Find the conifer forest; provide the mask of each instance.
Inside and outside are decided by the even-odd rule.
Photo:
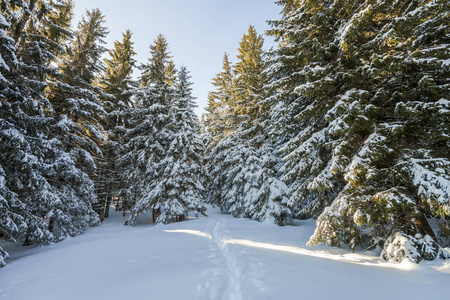
[[[192,218],[209,219],[210,206],[236,218],[249,219],[260,226],[269,222],[285,230],[300,220],[314,219],[315,228],[307,243],[311,248],[321,244],[353,251],[378,249],[380,262],[399,263],[406,259],[416,263],[450,258],[450,6],[448,0],[278,0],[279,18],[268,22],[271,29],[260,33],[251,25],[236,44],[238,57],[223,54],[223,68],[213,77],[204,115],[197,116],[189,66],[175,65],[168,41],[162,33],[149,42],[148,61],[137,62],[132,32],[127,29],[109,50],[104,40],[109,32],[101,9],[88,10],[77,24],[72,24],[74,0],[0,0],[0,264],[0,271],[8,272],[9,253],[3,245],[50,245],[81,234],[91,227],[101,227],[117,209],[123,217],[122,223],[131,230],[143,214],[151,214],[153,223],[172,224]],[[264,50],[265,37],[274,38],[277,46]]]

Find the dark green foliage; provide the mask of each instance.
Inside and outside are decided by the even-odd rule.
[[[120,156],[123,155],[124,147],[125,132],[128,125],[127,118],[130,110],[133,106],[132,97],[138,84],[132,79],[132,75],[136,62],[134,58],[135,54],[133,47],[133,43],[131,40],[132,33],[128,30],[123,35],[123,42],[115,41],[113,49],[109,51],[110,59],[104,59],[105,64],[105,68],[104,72],[97,82],[105,94],[102,103],[106,112],[105,116],[102,120],[103,126],[107,133],[107,139],[99,145],[103,154],[103,158],[98,160],[96,183],[99,200],[97,207],[104,208],[104,212],[100,214],[107,218],[109,214],[109,206],[113,198],[118,195],[119,190],[125,188],[122,179],[122,168],[116,163]]]
[[[265,96],[264,86],[267,81],[264,71],[266,60],[262,49],[263,39],[251,25],[239,45],[238,63],[231,68],[227,55],[224,56],[223,71],[212,80],[217,90],[210,93],[206,127],[211,135],[211,142],[208,148],[207,167],[211,178],[208,185],[208,197],[211,204],[219,206],[221,210],[230,212],[234,217],[246,217],[261,221],[271,218],[279,225],[286,225],[291,215],[289,210],[285,206],[287,189],[286,185],[278,180],[276,173],[277,160],[273,153],[272,143],[267,132],[269,116],[263,100]]]
[[[1,9],[1,29],[1,37],[2,41],[0,51],[2,59],[0,83],[0,149],[0,231],[3,237],[11,241],[25,239],[25,244],[36,242],[45,244],[63,239],[67,236],[80,234],[87,226],[98,223],[98,217],[91,208],[91,201],[95,199],[94,187],[89,178],[76,167],[75,162],[59,138],[53,134],[60,123],[55,125],[55,111],[47,97],[47,81],[59,72],[54,66],[64,51],[63,42],[70,38],[69,22],[71,15],[71,1],[45,1],[13,2],[2,2]]]
[[[160,208],[159,203],[164,203],[166,199],[165,195],[160,193],[166,190],[161,185],[163,180],[162,175],[164,170],[161,164],[169,147],[173,133],[169,126],[171,122],[170,110],[175,94],[173,67],[166,39],[160,34],[151,46],[151,57],[148,63],[142,67],[141,87],[136,93],[136,105],[130,112],[130,127],[127,132],[126,154],[119,160],[122,166],[126,166],[127,172],[124,172],[124,178],[128,187],[121,192],[125,199],[134,205],[130,216],[125,224],[134,225],[139,215],[152,209],[156,210]],[[182,210],[181,206],[177,206],[178,212]]]
[[[195,106],[194,99],[191,94],[191,84],[186,67],[182,66],[179,71],[176,83],[174,99],[171,105],[169,113],[170,122],[167,126],[171,133],[169,137],[169,144],[164,156],[163,160],[159,162],[158,167],[161,172],[157,178],[158,184],[152,191],[153,192],[157,189],[159,194],[164,196],[153,205],[153,209],[157,209],[161,213],[155,222],[170,223],[173,216],[187,216],[189,211],[194,211],[198,217],[198,213],[205,215],[206,209],[204,206],[204,191],[205,175],[203,154],[204,149],[199,136],[200,126],[193,110]]]
[[[350,1],[304,1],[300,3],[286,2],[283,19],[271,22],[273,28],[268,32],[280,40],[280,47],[273,52],[268,70],[271,81],[269,88],[274,93],[267,100],[273,107],[273,132],[275,139],[288,141],[281,147],[286,163],[283,167],[284,179],[291,187],[291,204],[296,207],[300,216],[319,216],[317,229],[311,240],[312,244],[323,242],[336,246],[348,243],[352,249],[364,243],[381,244],[397,231],[411,236],[428,234],[434,238],[442,233],[432,231],[427,218],[440,219],[443,224],[450,214],[448,202],[449,155],[441,150],[449,146],[448,91],[448,53],[444,45],[448,44],[448,28],[445,24],[447,8],[443,2],[419,1],[396,2]]]
[[[114,49],[108,51],[110,58],[104,60],[106,66],[103,74],[98,83],[104,92],[113,96],[106,108],[110,113],[128,109],[132,106],[131,97],[133,92],[136,87],[136,84],[132,77],[133,70],[136,64],[134,57],[136,54],[133,46],[134,44],[131,40],[132,34],[130,30],[127,30],[123,35],[123,42],[115,41],[114,45]],[[122,123],[121,122],[117,122],[116,126]]]

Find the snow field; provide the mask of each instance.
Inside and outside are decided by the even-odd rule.
[[[382,298],[395,299],[443,299],[448,292],[448,283],[450,279],[450,263],[445,261],[426,262],[419,265],[405,261],[401,264],[378,263],[378,253],[350,253],[346,250],[323,246],[308,248],[304,245],[314,230],[314,221],[304,221],[298,226],[279,227],[275,225],[243,219],[236,219],[209,207],[207,218],[166,225],[153,226],[143,222],[133,227],[122,226],[123,220],[120,214],[113,213],[111,218],[99,227],[92,228],[84,235],[45,247],[17,247],[5,245],[11,256],[7,267],[0,269],[0,300],[14,300],[43,299],[47,300],[146,299],[210,299],[229,300],[266,299],[378,299]]]
[[[206,231],[208,232],[206,236],[209,240],[209,245],[212,254],[209,256],[211,266],[206,270],[202,272],[202,282],[198,287],[198,291],[196,299],[228,299],[233,300],[258,299],[260,298],[255,296],[261,296],[264,291],[264,285],[261,277],[262,275],[261,264],[249,261],[244,250],[229,244],[229,232],[225,229],[223,221],[209,220]]]

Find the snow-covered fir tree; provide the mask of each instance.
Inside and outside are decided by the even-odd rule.
[[[248,34],[244,35],[239,47],[238,63],[234,67],[231,75],[231,68],[226,55],[224,59],[224,70],[212,81],[218,90],[210,93],[208,112],[208,124],[212,137],[212,142],[209,148],[208,167],[211,178],[208,188],[209,194],[208,200],[214,205],[218,205],[223,211],[227,211],[236,217],[246,217],[261,221],[269,218],[281,225],[286,224],[290,217],[290,212],[286,205],[287,186],[276,178],[276,163],[274,159],[271,143],[265,130],[268,118],[262,102],[264,92],[263,88],[266,81],[263,71],[265,66],[265,62],[262,51],[263,41],[262,36],[258,35],[251,25]]]
[[[102,90],[95,86],[95,81],[104,67],[100,56],[106,51],[103,39],[107,34],[107,30],[103,25],[105,21],[100,10],[86,11],[86,15],[82,18],[65,54],[59,59],[61,73],[53,77],[49,82],[48,96],[55,111],[55,122],[53,134],[54,138],[60,140],[64,150],[68,152],[82,175],[77,184],[83,186],[81,200],[88,203],[98,203],[95,210],[103,216],[104,208],[104,202],[97,202],[98,198],[94,181],[98,170],[97,166],[103,155],[98,145],[105,141],[105,132],[100,120],[107,115],[99,98],[104,96]]]
[[[121,192],[127,205],[133,205],[132,212],[125,224],[133,225],[140,214],[152,210],[157,214],[158,209],[154,206],[165,199],[158,199],[157,188],[163,170],[161,164],[169,147],[173,133],[168,125],[171,123],[170,110],[175,94],[173,65],[166,40],[163,35],[159,35],[150,47],[151,57],[148,63],[142,66],[141,86],[136,94],[136,106],[132,108],[129,114],[130,127],[127,132],[126,154],[120,158],[120,164],[126,168],[127,172],[124,172],[124,178],[128,187]]]
[[[232,107],[235,102],[235,79],[232,70],[232,66],[229,60],[228,54],[225,53],[223,59],[223,70],[214,77],[212,83],[216,90],[208,93],[208,105],[205,109],[207,113],[205,115],[205,127],[211,135],[211,142],[210,147],[215,147],[219,141],[231,133],[236,127],[236,122]]]
[[[314,102],[316,97],[307,97],[297,92],[300,82],[312,82],[317,78],[313,75],[320,71],[321,67],[308,68],[305,64],[309,59],[328,61],[334,61],[335,58],[329,55],[333,37],[327,34],[329,26],[327,16],[313,15],[312,18],[324,18],[326,21],[321,20],[311,24],[310,31],[304,30],[301,25],[303,21],[301,13],[295,14],[299,4],[292,1],[281,1],[284,6],[282,20],[271,21],[272,29],[268,33],[278,39],[280,45],[269,54],[271,58],[266,71],[270,81],[267,87],[269,91],[269,97],[264,101],[272,107],[271,133],[277,144],[277,149],[281,155],[285,155],[285,163],[281,169],[283,180],[290,186],[290,198],[289,203],[298,217],[318,216],[326,206],[330,204],[333,198],[343,185],[343,179],[337,179],[330,188],[322,190],[318,188],[313,191],[308,188],[309,184],[326,165],[328,152],[324,150],[327,146],[315,128],[321,125],[324,121],[319,109],[313,105],[325,103],[323,100]],[[317,83],[317,93],[328,93],[328,88],[323,80]],[[304,50],[307,46],[311,47],[312,39],[319,45],[319,40],[323,48],[308,51]],[[314,32],[315,36],[308,39],[310,32]],[[298,146],[304,144],[304,149]]]
[[[15,41],[9,35],[7,31],[11,25],[6,19],[3,14],[7,14],[8,10],[2,9],[0,13],[0,98],[0,148],[1,152],[0,161],[0,235],[5,239],[14,241],[16,239],[22,237],[27,233],[29,224],[33,224],[34,228],[42,233],[41,236],[49,238],[49,234],[42,219],[34,216],[31,210],[29,210],[19,190],[20,186],[16,188],[18,184],[14,184],[14,181],[21,182],[15,177],[22,173],[20,169],[26,170],[27,162],[23,160],[24,156],[32,152],[31,147],[27,147],[24,132],[21,127],[21,119],[29,117],[25,112],[16,116],[17,112],[21,111],[20,105],[26,103],[25,97],[21,97],[20,92],[14,83],[15,71],[19,65],[19,61],[16,55]],[[9,255],[0,247],[0,267],[5,266],[5,260]],[[29,171],[21,177],[30,178],[32,173]],[[20,158],[16,153],[23,153]],[[29,151],[21,151],[21,148]]]
[[[158,174],[157,183],[150,192],[151,196],[155,201],[152,208],[158,211],[157,223],[169,223],[173,221],[173,216],[178,216],[179,220],[187,216],[189,211],[194,211],[197,216],[200,213],[205,215],[206,209],[204,205],[204,190],[205,174],[203,158],[204,147],[200,138],[200,126],[193,110],[195,106],[194,98],[191,94],[192,91],[188,73],[186,67],[182,66],[177,77],[175,96],[171,104],[169,113],[170,119],[170,123],[166,125],[172,134],[169,137],[170,141],[164,157],[158,164],[157,168],[162,172]]]
[[[131,110],[131,124],[135,125],[129,131],[128,153],[121,158],[121,163],[131,167],[126,179],[129,186],[125,194],[129,201],[135,202],[126,224],[134,225],[139,215],[152,210],[155,223],[169,223],[175,220],[181,220],[192,210],[204,214],[206,210],[204,206],[204,189],[205,173],[203,165],[203,147],[200,137],[200,126],[193,111],[194,105],[188,73],[185,67],[180,68],[179,75],[175,76],[175,68],[168,51],[167,40],[160,34],[151,47],[152,56],[148,63],[142,67],[141,87],[136,95],[137,106]]]
[[[205,129],[208,133],[207,139],[208,145],[206,153],[207,167],[210,178],[207,189],[207,198],[209,202],[215,205],[222,206],[222,200],[221,191],[224,187],[226,178],[226,174],[221,171],[221,167],[213,165],[213,161],[222,162],[224,158],[222,150],[226,148],[226,143],[219,143],[231,134],[235,129],[235,118],[231,108],[234,102],[235,97],[234,88],[234,76],[232,72],[232,67],[229,61],[227,54],[224,54],[223,63],[223,70],[213,78],[212,83],[216,90],[208,93],[208,106],[206,107],[205,122]]]
[[[314,244],[322,242],[335,246],[347,243],[353,249],[359,245],[380,245],[384,247],[382,258],[388,260],[399,260],[408,257],[416,261],[448,256],[437,243],[448,246],[449,186],[450,173],[448,153],[442,150],[449,147],[448,90],[448,27],[444,26],[448,7],[441,1],[378,1],[304,1],[300,2],[282,1],[285,6],[283,18],[272,22],[271,34],[280,39],[280,47],[274,51],[268,71],[274,93],[269,99],[272,104],[273,120],[283,120],[272,130],[279,140],[288,140],[281,149],[285,156],[284,179],[291,187],[291,204],[296,205],[301,216],[320,215],[317,229],[310,242]],[[433,230],[429,223],[438,223],[441,229]]]
[[[102,99],[106,114],[105,118],[101,121],[107,133],[107,139],[99,145],[103,155],[102,159],[98,160],[96,184],[99,197],[99,203],[105,208],[103,217],[107,218],[109,214],[109,206],[113,199],[124,186],[122,179],[122,168],[117,164],[117,160],[123,155],[124,149],[123,145],[127,126],[127,114],[133,106],[133,93],[137,87],[137,83],[132,77],[133,70],[136,64],[134,47],[134,43],[131,40],[132,34],[129,29],[123,35],[122,41],[115,41],[113,49],[108,51],[110,58],[104,58],[105,68],[103,75],[98,79],[98,84],[106,94],[106,98]]]
[[[50,139],[51,145],[46,145],[46,177],[53,189],[52,200],[52,206],[46,216],[49,230],[53,233],[53,241],[64,239],[68,235],[72,236],[82,233],[88,225],[94,225],[98,223],[98,216],[92,209],[91,205],[95,199],[95,192],[92,183],[86,174],[80,169],[76,160],[71,154],[66,146],[65,133],[60,135],[54,134],[61,130],[59,119],[58,110],[53,106],[49,82],[53,82],[53,78],[59,74],[58,70],[55,66],[65,55],[65,46],[72,36],[70,29],[73,5],[72,1],[32,1],[26,6],[23,14],[13,14],[22,16],[13,32],[17,32],[17,27],[21,27],[23,31],[19,36],[21,60],[29,66],[20,72],[30,80],[45,80],[45,92],[41,96],[41,102],[45,104],[44,109],[51,118],[50,127],[46,128],[46,135]],[[39,195],[36,195],[36,201],[40,203]],[[27,16],[30,9],[34,13]],[[36,73],[36,69],[41,71]]]
[[[90,191],[83,181],[83,174],[75,167],[75,163],[64,149],[60,140],[54,138],[54,110],[45,94],[46,80],[58,73],[54,66],[57,58],[64,50],[62,43],[71,36],[70,23],[72,3],[68,1],[3,2],[1,8],[1,57],[0,138],[1,142],[0,171],[0,234],[5,238],[12,241],[26,238],[25,243],[39,242],[44,244],[63,239],[68,235],[75,235],[81,233],[87,225],[96,223],[98,219],[90,206]],[[0,251],[3,257],[5,251]]]
[[[132,79],[133,69],[136,65],[136,61],[133,57],[137,54],[134,50],[134,44],[131,40],[132,34],[130,30],[126,30],[122,35],[122,41],[114,41],[114,48],[108,51],[110,58],[104,58],[105,67],[105,71],[99,80],[99,84],[105,93],[109,94],[114,96],[106,106],[105,104],[105,109],[110,113],[114,112],[118,115],[120,111],[129,109],[132,105],[132,95],[136,87],[136,82]],[[111,122],[120,124],[124,121],[118,116]]]

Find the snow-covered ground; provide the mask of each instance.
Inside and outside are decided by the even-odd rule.
[[[445,299],[449,295],[448,289],[450,281],[450,261],[425,262],[419,265],[405,261],[401,264],[379,263],[377,253],[350,253],[345,250],[322,246],[310,248],[304,246],[314,229],[314,221],[304,221],[294,226],[284,227],[243,219],[238,219],[222,214],[216,209],[209,208],[207,218],[166,225],[151,226],[144,218],[134,227],[123,226],[123,217],[117,212],[101,226],[89,229],[84,235],[45,247],[15,247],[7,244],[5,248],[11,255],[7,267],[0,269],[0,300],[32,300],[147,299],[228,299],[232,300],[263,299]]]

